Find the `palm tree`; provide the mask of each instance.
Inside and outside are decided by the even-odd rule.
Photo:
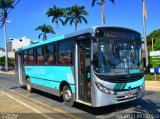
[[[4,25],[6,21],[8,15],[7,10],[9,8],[14,8],[13,3],[14,5],[14,0],[0,0],[0,11],[1,23],[0,27],[1,29]]]
[[[82,23],[83,20],[86,24],[88,23],[85,17],[83,16],[88,16],[88,12],[85,10],[85,6],[80,6],[74,5],[76,6],[71,6],[73,7],[66,8],[67,15],[68,15],[66,19],[65,24],[70,21],[70,25],[72,25],[73,22],[75,25],[75,31],[77,31],[78,25],[78,23]]]
[[[52,17],[52,23],[55,22],[57,27],[57,32],[56,30],[57,36],[58,34],[59,20],[62,24],[63,26],[65,23],[62,18],[63,17],[65,16],[65,10],[63,8],[59,8],[54,5],[53,8],[49,8],[49,9],[46,14],[48,17]]]
[[[104,8],[105,0],[102,0],[96,4],[99,4],[101,7],[101,12],[102,22],[102,26],[104,26],[105,22],[105,17]],[[94,6],[96,1],[98,0],[92,0],[92,6]],[[114,0],[108,0],[113,3],[116,1]]]
[[[39,34],[38,38],[40,39],[41,35],[44,35],[43,36],[43,41],[46,40],[47,40],[47,33],[50,33],[55,34],[54,30],[53,30],[52,26],[44,24],[42,26],[38,26],[35,30],[41,30],[42,32],[43,33]]]

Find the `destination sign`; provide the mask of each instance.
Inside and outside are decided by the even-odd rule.
[[[101,34],[100,35],[101,37],[103,33],[103,36],[114,38],[127,39],[133,40],[137,39],[135,40],[140,40],[141,38],[140,34],[133,31],[121,28],[101,28],[97,29],[97,35]]]

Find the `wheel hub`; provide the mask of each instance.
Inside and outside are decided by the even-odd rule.
[[[30,90],[31,88],[28,80],[27,82],[27,89]]]
[[[70,90],[66,90],[64,96],[64,97],[66,101],[70,101],[72,98],[71,91]]]

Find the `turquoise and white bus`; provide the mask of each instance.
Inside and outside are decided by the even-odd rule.
[[[142,45],[141,39],[141,35],[136,31],[127,28],[117,27],[93,27],[80,31],[65,35],[54,37],[56,38],[51,39],[18,49],[16,52],[16,64],[20,83],[26,85],[28,92],[30,92],[34,88],[62,97],[63,97],[64,103],[69,106],[73,106],[74,102],[78,102],[84,104],[94,107],[98,107],[130,101],[139,98],[143,95],[144,91],[144,75],[142,63],[141,45]]]

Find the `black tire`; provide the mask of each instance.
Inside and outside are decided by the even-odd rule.
[[[73,96],[71,89],[70,90],[69,86],[64,86],[63,89],[63,96],[64,104],[67,106],[72,107],[74,105]]]
[[[31,82],[30,84],[30,79],[28,77],[26,80],[26,88],[28,93],[31,93],[32,91]]]

